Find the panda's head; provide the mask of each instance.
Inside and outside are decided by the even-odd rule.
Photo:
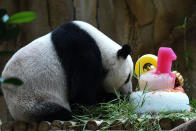
[[[113,61],[110,66],[105,79],[104,81],[104,85],[106,89],[107,92],[111,93],[115,93],[115,89],[117,91],[119,91],[124,95],[130,94],[132,91],[132,82],[131,80],[133,72],[133,62],[131,56],[129,55],[131,51],[131,47],[128,45],[123,45],[121,48],[116,51],[112,57],[112,60],[110,61]]]

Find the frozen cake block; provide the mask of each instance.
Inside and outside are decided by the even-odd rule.
[[[166,73],[158,74],[160,75],[153,73],[156,71],[151,71],[147,72],[140,76],[139,82],[139,86],[140,90],[151,90],[166,89],[173,89],[174,87],[175,79],[168,74],[170,73]]]
[[[133,102],[134,106],[138,107],[136,108],[136,112],[138,113],[143,113],[152,112],[156,113],[161,112],[180,112],[185,111],[190,112],[191,108],[189,105],[189,100],[188,96],[180,91],[174,90],[163,90],[159,91],[154,91],[145,93],[142,91],[133,92],[130,96],[130,102]]]

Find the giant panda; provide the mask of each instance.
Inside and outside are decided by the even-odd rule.
[[[93,26],[85,22],[79,21],[72,21],[58,27],[57,29],[33,41],[16,52],[7,63],[2,73],[3,80],[4,79],[12,77],[17,77],[23,81],[23,85],[17,86],[10,84],[2,84],[1,86],[9,110],[12,116],[16,120],[28,121],[33,120],[39,121],[44,120],[51,121],[55,119],[62,120],[70,120],[72,116],[71,109],[71,105],[75,103],[87,105],[91,105],[96,103],[104,97],[110,94],[114,94],[116,90],[120,92],[124,95],[130,94],[132,90],[132,84],[131,80],[133,71],[133,64],[131,56],[129,55],[131,50],[130,46],[126,45],[121,46],[113,41]]]

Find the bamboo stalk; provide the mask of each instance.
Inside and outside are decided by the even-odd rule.
[[[110,124],[109,123],[104,121],[104,122],[101,123],[98,127],[98,129],[103,129],[101,128],[108,127],[108,129]]]
[[[93,120],[89,120],[88,122],[87,120],[86,129],[89,130],[97,130],[99,125],[98,121]]]
[[[7,123],[3,123],[1,126],[1,131],[12,131],[13,127],[13,122],[5,122]]]
[[[124,121],[123,120],[124,129],[127,130],[131,130],[134,126],[135,125],[131,124],[129,119],[128,119]]]
[[[37,131],[37,126],[38,126],[37,122],[33,121],[32,121],[28,124],[27,128],[28,130],[26,131]]]
[[[50,122],[46,121],[41,121],[43,122],[40,122],[38,129],[38,131],[48,131],[50,128]]]
[[[123,130],[123,123],[121,121],[117,120],[116,120],[114,121],[113,121],[110,125],[109,129],[112,130]]]
[[[14,123],[14,131],[26,131],[27,129],[27,123],[23,121],[17,121],[15,122]]]
[[[98,120],[91,120],[83,122],[64,121],[56,120],[52,121],[52,123],[45,121],[40,122],[39,124],[34,121],[32,121],[29,123],[28,124],[24,122],[20,121],[3,123],[1,127],[1,130],[4,131],[38,131],[59,130],[80,130],[84,129],[89,130],[98,130],[102,129],[117,130],[130,130],[134,128],[134,124],[141,122],[144,120],[142,119],[137,119],[133,124],[131,124],[128,118],[127,120],[117,120],[109,122],[105,122],[102,120],[96,121]],[[159,121],[153,118],[150,118],[149,123],[149,125],[145,125],[151,127],[154,122],[159,122],[161,129],[165,130],[169,130],[186,122],[189,119],[182,119],[174,120],[174,121],[169,118],[163,118],[160,120]]]
[[[65,121],[63,124],[62,130],[63,129],[64,130],[68,130],[72,129],[73,125],[75,125],[75,123],[70,121]]]
[[[52,130],[61,130],[63,127],[63,122],[59,120],[56,120],[52,121],[50,128]]]
[[[80,131],[83,130],[85,123],[81,122],[75,122],[77,123],[73,123],[72,129],[79,131],[78,130]]]

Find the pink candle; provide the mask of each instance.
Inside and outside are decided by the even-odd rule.
[[[164,47],[160,47],[162,48],[159,48],[158,54],[158,58],[157,67],[155,73],[156,74],[167,73],[174,78],[174,74],[172,73],[171,72],[172,61],[175,60],[176,60],[177,57],[173,50],[170,48]]]
[[[139,82],[139,86],[141,90],[147,89],[151,90],[168,89],[174,89],[175,79],[175,75],[172,73],[171,72],[172,61],[177,59],[175,58],[177,58],[175,54],[171,48],[161,47],[158,52],[158,57],[157,66],[155,71],[150,71],[145,73],[140,76]]]

